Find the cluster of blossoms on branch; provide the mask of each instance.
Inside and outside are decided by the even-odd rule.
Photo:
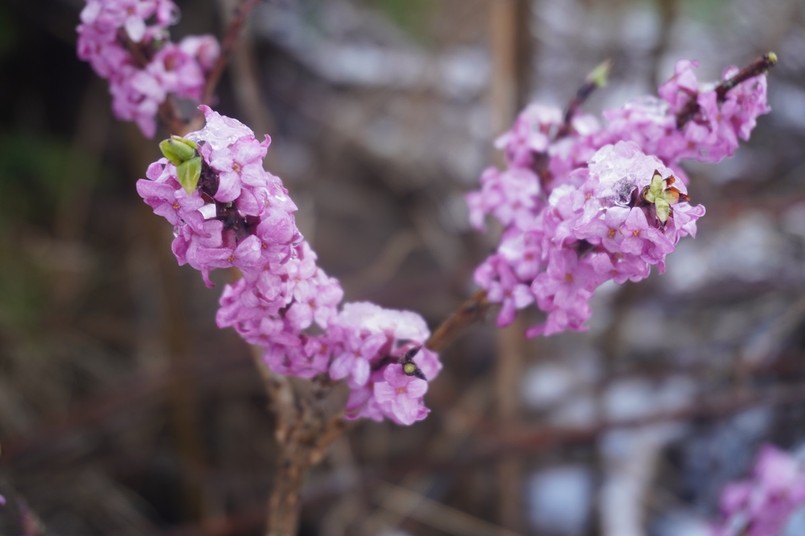
[[[180,264],[188,264],[201,272],[208,286],[212,269],[237,268],[243,277],[224,288],[216,321],[219,327],[233,327],[246,341],[264,350],[264,361],[275,373],[305,378],[327,375],[334,380],[344,380],[351,390],[346,409],[347,418],[387,419],[406,425],[425,418],[429,411],[422,402],[428,383],[442,369],[437,354],[422,346],[430,334],[424,320],[416,313],[384,309],[372,303],[342,303],[343,291],[337,280],[328,276],[316,263],[316,255],[297,228],[293,213],[297,210],[279,178],[265,170],[262,163],[271,140],[267,136],[260,142],[246,125],[201,106],[207,125],[183,138],[175,137],[160,144],[165,157],[152,164],[136,189],[145,202],[174,226],[173,252]]]
[[[589,298],[604,281],[638,281],[648,276],[653,265],[662,272],[666,258],[682,237],[693,236],[705,208],[690,204],[679,160],[717,161],[735,151],[739,139],[747,139],[759,115],[768,112],[764,71],[777,60],[769,54],[750,71],[730,69],[718,85],[701,86],[694,75],[695,62],[680,61],[673,77],[659,88],[660,98],[644,98],[605,112],[603,125],[593,117],[532,104],[498,142],[506,156],[506,168],[485,170],[480,190],[468,195],[472,224],[481,229],[487,217],[494,217],[505,227],[498,249],[476,270],[476,281],[486,290],[488,301],[501,304],[498,324],[510,324],[517,311],[535,303],[546,319],[528,330],[530,336],[583,328],[590,315]],[[270,138],[259,141],[248,127],[201,105],[207,126],[184,137],[175,136],[160,145],[165,157],[151,165],[136,187],[143,200],[174,226],[173,251],[178,261],[199,270],[208,286],[213,269],[236,268],[243,278],[225,287],[216,319],[219,327],[233,327],[246,341],[263,349],[265,363],[277,374],[345,381],[351,390],[345,415],[410,424],[428,415],[423,399],[428,383],[442,368],[437,355],[423,346],[430,334],[423,319],[414,313],[384,309],[371,303],[342,303],[343,289],[317,265],[315,253],[296,227],[293,204],[279,178],[262,168]],[[154,136],[157,116],[176,99],[202,100],[207,76],[221,53],[213,36],[187,37],[178,44],[171,43],[168,30],[179,14],[173,0],[87,0],[78,29],[78,54],[109,82],[115,115],[136,122],[146,137]]]
[[[156,131],[156,115],[169,95],[200,102],[207,74],[219,56],[219,44],[213,36],[188,36],[177,44],[170,41],[168,29],[178,19],[178,10],[172,0],[88,0],[80,15],[81,23],[78,27],[78,56],[91,64],[96,73],[109,82],[113,111],[117,117],[135,122],[146,137],[152,138]]]
[[[662,273],[666,258],[682,237],[696,235],[696,221],[704,215],[704,206],[690,204],[679,160],[688,159],[716,162],[736,151],[739,139],[747,140],[758,116],[768,112],[765,76],[759,71],[750,77],[734,68],[728,69],[719,85],[700,86],[694,73],[695,62],[679,61],[674,76],[659,88],[660,98],[644,97],[603,113],[603,123],[588,115],[563,114],[559,109],[535,104],[527,107],[496,144],[505,152],[506,168],[489,168],[482,174],[480,190],[467,194],[471,223],[482,230],[487,216],[498,220],[504,229],[497,250],[476,269],[475,280],[487,292],[487,299],[502,306],[497,320],[500,327],[511,323],[518,311],[534,304],[546,317],[527,331],[529,336],[548,335],[567,330],[583,330],[591,313],[589,301],[595,289],[611,279],[618,283],[645,279],[654,265]],[[764,57],[766,68],[777,60],[772,54]]]
[[[721,496],[722,521],[712,530],[713,536],[771,536],[782,535],[792,521],[793,514],[797,511],[805,512],[805,465],[794,457],[770,445],[766,445],[761,450],[757,458],[751,479],[729,484],[723,490]],[[800,519],[799,525],[805,525]]]

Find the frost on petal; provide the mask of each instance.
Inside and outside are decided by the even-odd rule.
[[[204,141],[211,146],[213,150],[218,150],[226,148],[233,144],[241,138],[254,138],[254,132],[238,120],[224,116],[214,111],[209,107],[205,105],[200,105],[199,109],[204,114],[206,121],[205,126],[200,130],[187,135],[187,138],[197,142]]]

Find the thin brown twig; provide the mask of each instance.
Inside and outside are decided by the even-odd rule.
[[[221,52],[213,67],[208,74],[203,93],[202,103],[210,104],[218,84],[228,61],[230,55],[240,36],[243,27],[250,13],[256,5],[259,0],[243,0],[236,10],[230,22],[221,44]]]
[[[372,492],[385,487],[388,482],[397,482],[404,476],[410,479],[418,475],[433,475],[465,471],[469,468],[478,468],[480,463],[496,459],[501,456],[525,453],[533,457],[535,452],[587,443],[610,431],[633,429],[676,422],[682,424],[695,420],[725,418],[760,405],[771,407],[805,402],[805,383],[792,384],[748,392],[743,390],[700,401],[672,410],[661,411],[640,417],[595,422],[587,426],[550,426],[540,425],[525,427],[513,433],[506,431],[510,423],[501,428],[499,423],[488,420],[486,426],[475,421],[469,426],[474,430],[476,438],[496,438],[465,456],[456,456],[457,448],[453,442],[436,449],[440,454],[433,456],[433,448],[423,449],[430,455],[416,458],[411,463],[398,463],[389,469],[379,473],[369,470],[362,471],[353,482],[344,485],[343,475],[332,475],[320,482],[316,489],[304,497],[305,502],[319,500],[337,493],[351,493],[356,486],[366,487]],[[233,528],[253,527],[259,514],[254,510],[245,510],[216,520],[218,526],[231,528],[210,533],[222,536],[236,532]],[[174,536],[199,533],[202,525],[194,524],[169,533]],[[414,486],[413,480],[403,485],[410,490]],[[464,444],[472,439],[464,438]]]
[[[429,349],[437,352],[443,350],[462,331],[469,326],[484,319],[488,311],[493,304],[486,299],[487,295],[486,290],[478,290],[444,321],[440,325],[426,342],[425,346]]]
[[[778,62],[777,56],[774,52],[770,52],[760,57],[750,64],[742,68],[734,75],[718,84],[715,89],[718,102],[723,102],[731,89],[750,79],[761,75],[765,73]],[[699,111],[700,107],[696,98],[693,96],[677,114],[677,128],[682,129],[695,115]]]
[[[473,458],[475,461],[518,451],[532,451],[536,448],[545,448],[593,439],[606,432],[619,429],[631,429],[660,424],[675,422],[685,423],[695,419],[704,419],[728,416],[760,405],[771,406],[799,403],[805,400],[805,386],[801,383],[767,389],[759,389],[751,393],[742,389],[725,395],[702,400],[680,408],[658,412],[645,416],[601,421],[585,427],[547,427],[541,426],[522,429],[513,433],[502,430],[490,433],[488,437],[494,438],[490,443],[480,449]]]
[[[253,10],[259,0],[244,0],[236,10],[222,41],[221,52],[206,79],[201,103],[211,104],[216,89],[233,49],[237,42],[249,13]],[[183,118],[174,95],[170,94],[158,107],[158,115],[167,130],[172,134],[183,136],[189,132],[198,128],[202,118],[201,112],[197,112],[192,118],[187,119]],[[129,52],[136,65],[143,68],[148,64],[149,59],[147,54],[139,44],[132,41],[124,32],[120,32],[119,38]]]
[[[511,423],[503,425],[496,420],[490,419],[475,424],[475,448],[466,448],[458,456],[455,451],[440,457],[418,457],[409,463],[399,463],[378,477],[390,480],[399,479],[401,475],[427,474],[432,475],[460,472],[469,467],[477,467],[505,456],[515,456],[523,454],[533,457],[536,452],[588,443],[611,431],[637,429],[648,426],[675,423],[684,424],[701,420],[725,418],[759,406],[771,407],[802,403],[805,399],[805,384],[798,383],[769,389],[759,389],[749,392],[743,389],[723,395],[695,402],[680,408],[656,412],[640,417],[622,418],[596,422],[582,426],[547,426],[543,424],[528,425],[514,431],[509,430]]]
[[[296,382],[291,378],[273,374],[264,361],[259,348],[252,346],[252,358],[259,372],[268,398],[269,410],[276,418],[275,438],[279,451],[267,506],[266,536],[292,536],[297,533],[301,506],[301,491],[307,475],[311,468],[320,462],[330,445],[345,432],[348,423],[342,418],[340,411],[329,410],[331,396],[335,390],[335,384],[327,378],[318,377],[308,382]]]
[[[578,113],[585,102],[586,102],[596,89],[603,87],[606,83],[612,63],[611,60],[606,60],[592,70],[587,76],[584,83],[579,87],[576,93],[570,101],[565,109],[562,127],[554,134],[554,141],[558,140],[569,135],[572,131],[572,120]]]

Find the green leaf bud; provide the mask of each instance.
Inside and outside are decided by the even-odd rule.
[[[183,163],[188,161],[198,156],[197,150],[199,146],[191,140],[174,135],[169,138],[159,143],[159,147],[163,155],[172,163],[177,167]]]
[[[197,156],[177,165],[177,176],[180,183],[188,194],[193,192],[196,188],[200,178],[202,166],[202,160],[200,156]]]

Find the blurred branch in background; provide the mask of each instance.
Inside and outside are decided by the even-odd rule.
[[[505,0],[489,3],[490,15],[490,42],[492,62],[492,80],[490,86],[490,103],[494,130],[501,132],[506,130],[526,102],[529,92],[529,73],[531,61],[531,4],[525,0]],[[496,409],[498,418],[506,427],[515,426],[519,418],[521,403],[519,393],[511,388],[522,375],[527,348],[524,335],[526,324],[521,317],[497,334],[497,360],[495,386]],[[502,525],[518,532],[523,532],[524,523],[522,494],[523,480],[523,468],[520,460],[513,458],[501,458],[497,465],[497,487],[499,491],[497,503],[498,517]]]

